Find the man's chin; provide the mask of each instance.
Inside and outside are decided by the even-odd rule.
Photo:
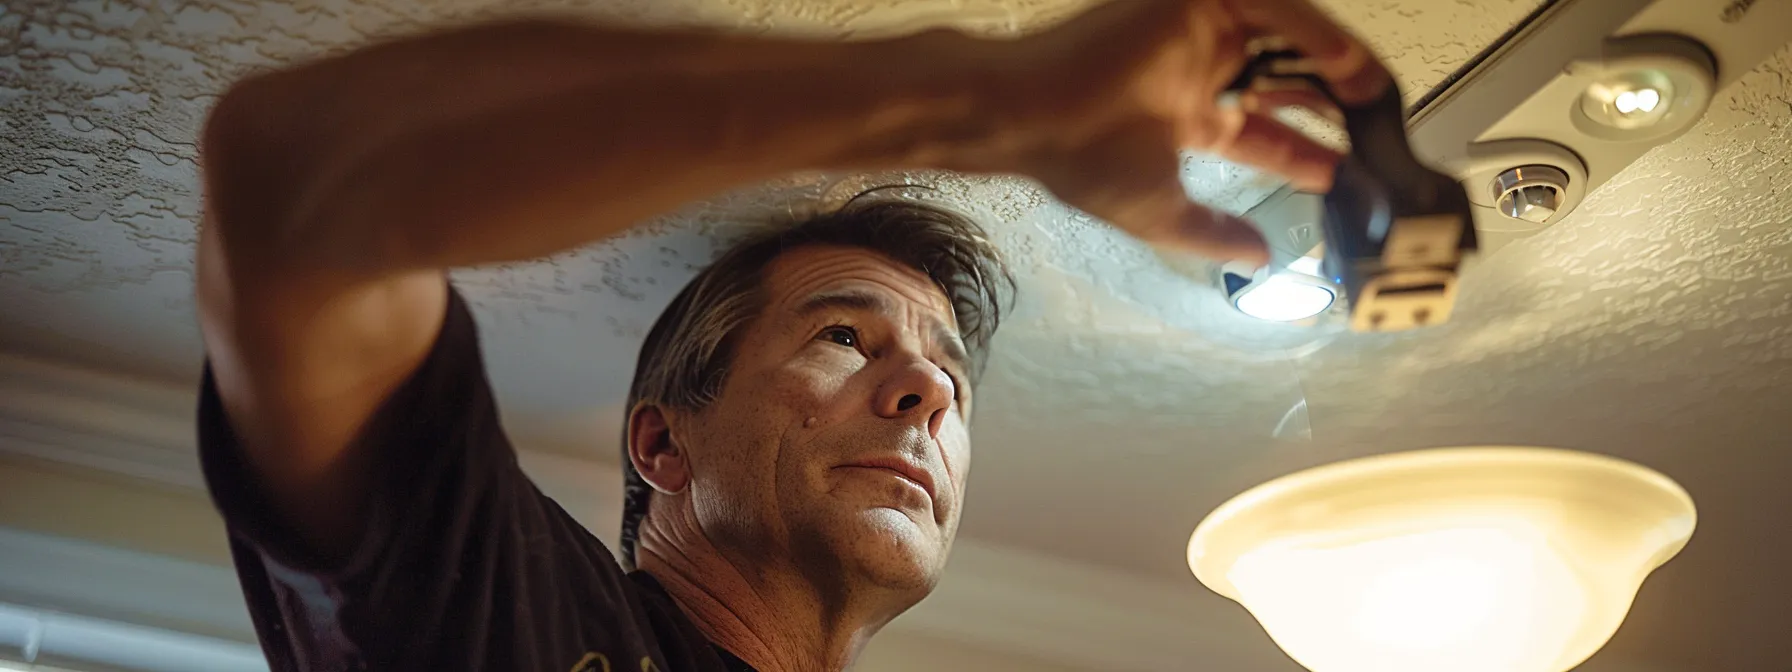
[[[945,564],[946,549],[939,539],[939,530],[931,525],[931,520],[918,524],[915,518],[923,514],[891,508],[878,507],[861,510],[851,524],[840,530],[832,543],[845,570],[870,584],[896,591],[920,591],[922,596],[936,584]]]

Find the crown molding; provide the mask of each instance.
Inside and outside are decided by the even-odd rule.
[[[1144,578],[961,537],[956,544],[950,569],[933,595],[889,626],[891,631],[909,631],[1074,667],[1115,670],[1209,669],[1266,669],[1281,656],[1247,617],[1228,609],[1218,609],[1193,579],[1171,582]],[[194,490],[202,489],[194,440],[195,391],[192,385],[124,377],[0,352],[0,457],[22,457],[134,477]],[[615,466],[522,447],[519,461],[540,489],[607,542],[614,540],[620,515],[621,477]],[[186,579],[161,581],[173,596],[185,591],[216,591],[217,578],[191,573]],[[212,631],[229,631],[241,623],[205,623]],[[233,577],[225,588],[235,590]]]
[[[125,377],[0,352],[0,455],[21,456],[110,472],[188,488],[202,488],[194,442],[195,395],[192,389],[168,383]]]

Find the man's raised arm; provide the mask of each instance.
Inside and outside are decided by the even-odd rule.
[[[1366,99],[1385,77],[1366,50],[1301,0],[1115,2],[1039,35],[1003,43],[939,31],[876,42],[826,43],[705,34],[628,32],[566,20],[514,20],[399,39],[245,80],[221,97],[201,136],[205,213],[198,258],[199,302],[208,360],[227,415],[261,491],[303,543],[324,558],[345,554],[362,528],[370,457],[346,449],[378,406],[415,370],[432,346],[446,307],[445,268],[543,256],[609,236],[698,197],[801,169],[935,168],[1028,174],[1071,203],[1152,241],[1234,258],[1262,258],[1262,240],[1246,225],[1188,202],[1178,178],[1178,148],[1207,148],[1311,184],[1324,180],[1337,155],[1274,122],[1269,109],[1217,109],[1212,103],[1242,62],[1246,36],[1275,31],[1323,56],[1322,71],[1349,96]]]

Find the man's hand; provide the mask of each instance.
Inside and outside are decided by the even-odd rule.
[[[1305,0],[1124,0],[1107,4],[1054,29],[1018,42],[1015,76],[1023,82],[1015,104],[1035,108],[1016,111],[1036,136],[1025,142],[1009,169],[1035,177],[1064,201],[1104,219],[1149,242],[1228,260],[1267,261],[1267,251],[1258,232],[1244,221],[1190,201],[1179,179],[1179,149],[1202,150],[1282,176],[1304,189],[1325,190],[1340,155],[1272,117],[1279,107],[1303,106],[1329,116],[1336,111],[1317,93],[1246,94],[1236,106],[1220,106],[1221,93],[1246,64],[1248,41],[1271,38],[1306,54],[1345,103],[1366,102],[1381,94],[1392,78],[1364,45]]]

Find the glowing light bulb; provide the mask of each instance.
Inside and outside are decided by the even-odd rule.
[[[1285,322],[1302,320],[1318,315],[1330,307],[1336,298],[1332,291],[1320,285],[1299,281],[1281,274],[1276,274],[1269,277],[1262,282],[1245,290],[1234,299],[1234,303],[1241,312],[1259,319]]]
[[[1189,563],[1202,583],[1245,606],[1286,653],[1314,672],[1563,672],[1590,656],[1617,630],[1643,578],[1685,546],[1696,516],[1686,492],[1662,475],[1617,459],[1566,451],[1524,448],[1482,448],[1417,451],[1342,462],[1283,477],[1233,498],[1203,521],[1189,542]]]
[[[1661,101],[1661,93],[1654,88],[1644,88],[1639,90],[1627,90],[1617,94],[1613,100],[1613,106],[1619,113],[1628,115],[1638,112],[1648,113],[1653,111]]]
[[[1637,93],[1630,91],[1625,91],[1618,94],[1614,100],[1614,106],[1620,113],[1627,114],[1635,113],[1640,107]]]

